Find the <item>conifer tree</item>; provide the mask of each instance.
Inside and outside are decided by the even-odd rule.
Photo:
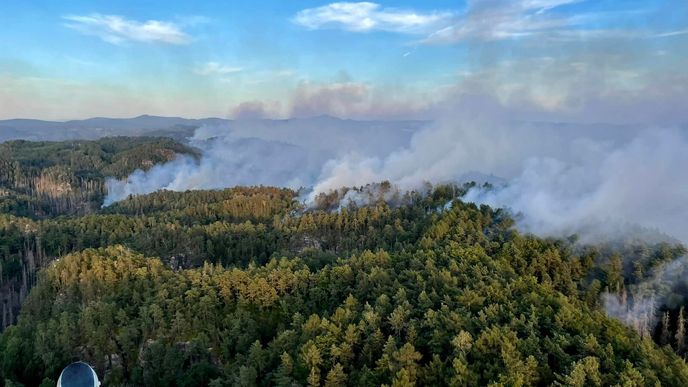
[[[669,328],[669,313],[668,311],[664,313],[663,312],[661,323],[660,344],[665,345],[669,344],[669,339],[670,335]]]
[[[686,346],[685,337],[685,324],[684,309],[682,306],[679,311],[679,316],[678,314],[676,333],[675,337],[677,346],[676,349],[679,354],[683,354],[685,350],[685,344]]]

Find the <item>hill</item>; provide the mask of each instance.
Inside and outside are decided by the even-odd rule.
[[[195,150],[167,138],[142,138],[112,137],[94,141],[30,142],[21,140],[0,143],[0,212],[37,218],[68,214],[86,214],[94,211],[101,206],[105,192],[105,181],[107,177],[123,178],[138,169],[148,170],[155,164],[173,160],[178,154],[197,155]]]
[[[23,294],[34,284],[22,307],[17,325],[9,326],[0,338],[0,377],[32,385],[55,380],[60,368],[77,358],[91,362],[108,384],[161,385],[574,385],[686,385],[688,369],[682,357],[686,339],[679,334],[683,315],[671,314],[671,344],[660,348],[661,333],[636,331],[604,313],[602,296],[643,281],[647,275],[628,273],[619,257],[640,263],[640,272],[647,272],[686,253],[684,247],[671,245],[579,246],[572,241],[548,240],[517,233],[507,212],[452,200],[465,187],[437,186],[425,192],[398,193],[391,206],[380,189],[359,191],[371,197],[365,206],[351,203],[334,211],[325,209],[333,198],[322,198],[323,209],[301,207],[293,191],[268,187],[238,188],[221,191],[162,192],[130,198],[93,215],[39,221],[6,217],[0,230],[10,253],[3,258],[3,276],[14,272]]]

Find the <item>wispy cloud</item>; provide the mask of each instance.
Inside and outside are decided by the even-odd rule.
[[[337,2],[319,7],[305,9],[297,13],[291,21],[312,30],[334,28],[355,32],[384,31],[425,36],[415,43],[428,44],[457,44],[465,42],[484,42],[531,38],[543,39],[554,42],[607,39],[635,39],[662,38],[688,35],[688,28],[663,32],[645,28],[620,27],[615,24],[621,18],[631,18],[647,11],[642,9],[632,9],[581,13],[566,7],[579,3],[587,3],[593,0],[467,0],[465,9],[419,11],[410,9],[388,8],[372,2]]]
[[[293,19],[295,23],[310,29],[337,28],[355,32],[384,31],[404,33],[426,33],[443,25],[453,17],[453,13],[444,11],[436,11],[424,13],[412,10],[383,7],[379,4],[370,2],[336,2],[321,7],[305,9],[297,13]]]
[[[190,38],[176,23],[156,20],[138,21],[129,19],[116,15],[103,15],[95,13],[87,15],[67,15],[62,18],[67,21],[64,25],[84,34],[96,36],[107,42],[114,44],[122,44],[129,41],[140,42],[175,44],[175,45],[186,44],[190,42]]]
[[[612,26],[604,27],[599,26],[622,18],[636,16],[646,11],[636,9],[591,13],[572,13],[564,11],[564,6],[585,2],[590,0],[493,0],[489,1],[469,0],[465,11],[448,25],[430,34],[423,42],[433,44],[450,44],[468,41],[493,41],[531,37],[542,38],[551,41],[572,41],[600,39],[638,39],[671,37],[688,34],[688,29],[660,32],[645,28],[616,28]]]
[[[542,13],[551,9],[564,5],[582,2],[583,0],[523,0],[519,1],[511,1],[517,4],[522,8],[527,9],[535,9],[538,13]]]
[[[688,30],[680,30],[664,32],[659,32],[646,29],[587,29],[579,28],[577,29],[565,29],[549,31],[547,35],[544,39],[555,42],[581,41],[604,40],[620,40],[643,39],[653,39],[668,38],[688,35]]]
[[[240,72],[244,69],[241,67],[230,66],[211,61],[199,65],[192,71],[196,74],[205,76],[220,75],[226,75]]]
[[[673,31],[655,34],[657,35],[654,36],[659,37],[670,37],[684,35],[688,34],[688,28],[686,29]]]
[[[550,11],[563,6],[579,2],[582,0],[502,0],[486,1],[470,0],[465,13],[452,24],[438,30],[429,36],[424,42],[429,43],[455,43],[468,40],[491,41],[525,37],[572,27],[582,24],[585,18],[578,16],[565,16]]]

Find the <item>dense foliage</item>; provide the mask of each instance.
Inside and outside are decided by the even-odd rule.
[[[318,196],[309,208],[300,201],[300,192],[274,187],[237,187],[218,191],[162,192],[132,197],[101,209],[106,176],[121,177],[192,150],[173,141],[159,138],[110,138],[93,142],[33,143],[18,141],[0,145],[0,332],[0,385],[53,385],[62,367],[77,359],[89,361],[108,385],[197,386],[268,386],[555,385],[688,386],[688,368],[682,356],[688,352],[684,306],[688,303],[684,281],[662,281],[688,275],[683,245],[630,240],[591,246],[577,243],[574,236],[566,240],[544,239],[518,233],[508,213],[455,200],[472,186],[429,185],[419,192],[401,192],[387,182],[363,187],[345,188]],[[616,301],[617,314],[609,310],[608,300]],[[637,310],[648,298],[654,307]]]
[[[428,194],[410,194],[396,208],[379,201],[366,207],[348,206],[334,212],[302,209],[292,191],[273,188],[239,188],[216,192],[162,193],[132,198],[95,215],[33,222],[22,218],[4,218],[9,252],[38,239],[45,257],[70,253],[43,270],[24,305],[17,325],[8,327],[0,339],[0,370],[2,379],[33,385],[55,379],[62,367],[77,358],[92,363],[109,384],[152,385],[329,385],[569,385],[679,386],[688,384],[688,366],[667,346],[663,348],[603,313],[599,293],[637,281],[617,258],[623,249],[613,246],[580,248],[568,241],[546,240],[517,233],[506,213],[457,201],[445,206],[457,188],[438,187]],[[648,268],[683,253],[682,247],[662,244],[638,250]]]
[[[107,177],[123,178],[137,169],[148,169],[155,164],[173,159],[177,153],[195,154],[193,150],[170,139],[162,138],[145,138],[112,137],[93,141],[42,142],[14,141],[0,143],[0,212],[31,217],[45,217],[63,214],[82,214],[89,213],[100,207],[105,193],[105,181]]]

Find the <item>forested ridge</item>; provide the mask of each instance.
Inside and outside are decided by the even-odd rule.
[[[105,193],[105,181],[106,177],[124,178],[136,169],[146,170],[158,163],[172,160],[179,153],[196,154],[193,149],[167,138],[147,137],[110,137],[94,141],[79,140],[59,142],[32,142],[20,140],[0,143],[0,212],[36,218],[43,218],[58,215],[77,215],[91,213],[100,207]]]
[[[74,218],[97,212],[102,205],[106,192],[106,179],[111,178],[123,178],[137,169],[147,170],[156,164],[171,160],[179,154],[198,155],[194,149],[167,138],[155,137],[111,137],[93,141],[78,140],[58,142],[32,142],[19,140],[0,143],[0,303],[1,309],[0,330],[14,321],[20,306],[36,278],[36,271],[60,255],[61,250],[51,251],[49,247],[55,243],[49,237],[45,239],[50,244],[46,246],[42,243],[38,228],[42,220],[66,216]]]
[[[321,195],[310,208],[303,204],[297,191],[271,187],[237,187],[218,191],[162,192],[129,198],[102,209],[82,213],[6,211],[0,218],[0,288],[11,300],[4,299],[0,343],[0,380],[6,385],[53,385],[63,367],[78,358],[91,363],[107,385],[259,386],[379,386],[443,385],[688,386],[683,288],[668,289],[672,301],[655,312],[658,323],[640,319],[632,325],[606,316],[603,297],[611,295],[631,304],[633,296],[628,290],[652,277],[661,268],[687,253],[680,244],[631,241],[586,246],[572,239],[544,239],[518,232],[508,212],[456,200],[469,186],[440,185],[413,192],[399,192],[386,183]],[[99,176],[119,176],[144,161],[118,163],[114,156],[97,168]],[[105,169],[122,164],[121,174]],[[48,168],[66,164],[64,156]],[[362,202],[345,202],[350,197],[365,198]],[[186,150],[170,144],[175,153]]]

